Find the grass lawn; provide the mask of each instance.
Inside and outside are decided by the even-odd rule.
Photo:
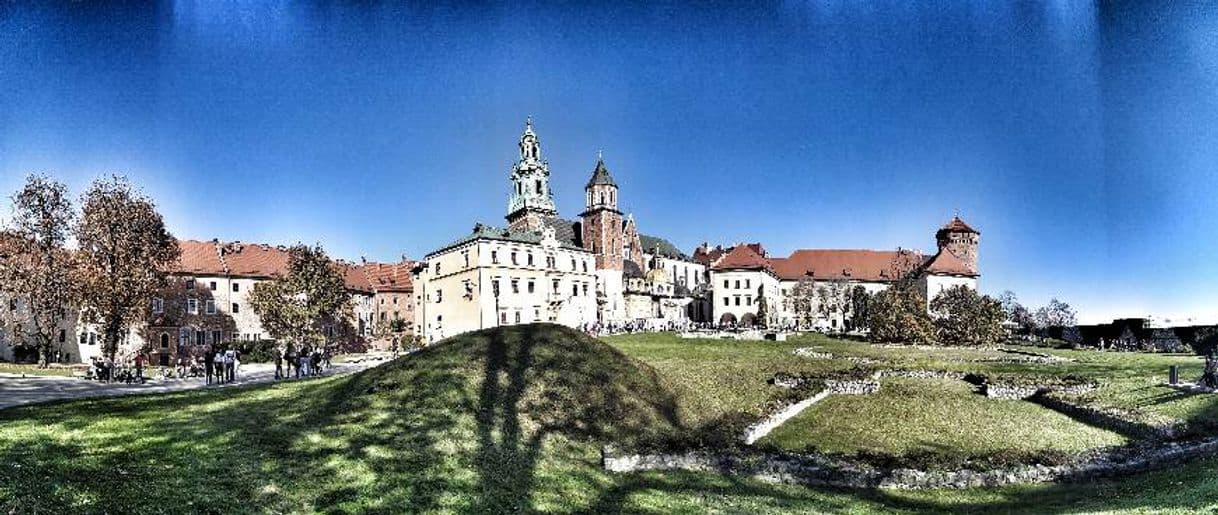
[[[707,421],[711,407],[685,396],[704,393],[735,403],[722,410],[747,409],[751,400],[767,398],[769,385],[754,386],[753,378],[769,378],[764,363],[796,367],[842,367],[837,363],[796,363],[789,351],[800,343],[745,347],[734,366],[729,348],[709,342],[677,350],[671,338],[661,337],[653,349],[644,340],[614,339],[616,347],[640,358],[641,362],[573,331],[545,325],[528,325],[469,334],[358,374],[292,383],[29,406],[0,411],[0,513],[330,513],[503,512],[699,513],[1122,512],[1198,513],[1218,508],[1218,461],[1210,460],[1121,480],[1081,484],[956,491],[852,491],[772,485],[753,480],[698,473],[607,474],[600,469],[600,446],[606,442],[632,442],[666,432],[692,430],[689,421]],[[664,377],[700,355],[708,359],[686,376]],[[722,371],[736,376],[711,378]]]
[[[0,373],[11,374],[24,374],[28,376],[72,376],[74,369],[64,366],[53,366],[46,368],[41,368],[36,365],[24,364],[0,363]]]
[[[1043,450],[1073,452],[1125,443],[1126,439],[1110,431],[1094,428],[1036,404],[1015,400],[993,400],[974,393],[971,385],[959,380],[886,378],[879,393],[867,396],[832,396],[810,408],[773,431],[760,442],[795,451],[817,450],[828,453],[851,454],[861,451],[896,456],[907,456],[930,453],[943,453],[963,458],[997,455],[1032,455]]]

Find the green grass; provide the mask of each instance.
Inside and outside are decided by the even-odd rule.
[[[601,470],[599,448],[605,442],[642,441],[670,431],[682,432],[768,397],[772,387],[752,381],[773,374],[767,367],[842,368],[842,363],[802,363],[788,352],[802,343],[752,345],[736,342],[738,359],[728,345],[710,342],[688,346],[669,337],[658,337],[654,348],[642,337],[616,338],[613,344],[637,360],[566,329],[534,324],[466,335],[356,375],[252,387],[71,402],[0,410],[0,513],[392,513],[439,512],[836,513],[987,512],[1037,513],[1114,511],[1194,513],[1218,509],[1218,461],[1209,460],[1118,481],[963,491],[851,491],[772,485],[746,479],[699,473],[607,474]],[[719,409],[687,396],[705,393],[730,403]],[[685,375],[665,376],[684,361],[704,361]]]
[[[887,378],[878,393],[866,396],[832,396],[811,407],[776,429],[760,442],[795,451],[817,450],[833,454],[869,453],[905,457],[927,454],[946,454],[962,460],[998,455],[1011,456],[1033,456],[1042,451],[1074,452],[1126,443],[1126,439],[1115,433],[1092,427],[1035,404],[1016,400],[995,400],[976,394],[968,383],[956,380]]]
[[[73,368],[59,365],[55,365],[47,368],[41,368],[36,365],[24,364],[0,363],[0,373],[11,374],[24,374],[28,376],[53,376],[58,377],[71,376],[74,372]]]

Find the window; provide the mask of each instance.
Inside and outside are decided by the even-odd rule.
[[[573,283],[572,286],[572,295],[575,296],[579,294],[578,285],[578,284]]]
[[[187,277],[185,280],[185,288],[188,290],[193,290],[195,286],[195,279],[192,277]]]
[[[506,325],[507,323],[507,313],[505,312],[501,312],[500,315],[500,323]]]
[[[518,259],[517,252],[513,251],[512,253],[511,251],[511,262],[514,266],[518,264]]]
[[[497,250],[492,250],[491,253],[491,258],[492,264],[497,264],[499,263]]]
[[[189,328],[180,328],[179,333],[179,347],[182,347],[190,345],[191,335],[192,337],[193,331]]]
[[[209,287],[211,291],[216,291],[217,289],[217,283],[216,281],[212,281],[209,283]]]
[[[436,303],[441,303],[442,301],[442,290],[437,288],[436,293]]]
[[[741,299],[738,295],[736,298],[735,296],[735,304],[736,306],[740,306],[741,304]]]
[[[207,299],[205,302],[205,310],[206,314],[212,315],[216,314],[216,308],[215,301],[211,299]]]
[[[212,330],[212,343],[217,344],[222,341],[222,331],[218,330]]]
[[[187,300],[187,314],[197,314],[198,310],[197,299],[191,298]]]
[[[394,311],[393,314],[393,320],[400,320],[400,318],[399,311]]]
[[[18,305],[18,301],[15,299],[11,299],[9,302],[9,309],[12,310],[16,310]]]
[[[513,294],[518,294],[519,292],[519,280],[514,278],[512,279],[511,280],[511,289]]]
[[[464,262],[464,267],[468,268],[469,266],[469,255],[468,251],[463,251],[462,254]]]
[[[582,287],[582,292],[584,296],[588,296],[588,284],[583,282]]]
[[[492,282],[493,296],[498,298],[500,295],[500,280],[496,277]]]
[[[392,298],[392,304],[397,305],[398,301],[398,299],[396,296]]]
[[[724,297],[724,304],[725,306],[729,306],[730,304],[730,300],[728,297]]]
[[[556,294],[559,293],[560,287],[560,280],[558,279],[553,279],[552,282],[552,293]]]
[[[577,271],[577,261],[573,258],[572,257],[571,264],[571,270],[573,271]]]
[[[79,345],[85,345],[87,342],[87,337],[88,337],[87,333],[82,332],[79,336]]]
[[[582,266],[582,271],[585,273],[589,272],[588,271],[588,265],[587,261],[583,261]]]
[[[66,330],[62,329],[60,329],[58,336],[58,342],[61,343],[65,343],[66,339]]]
[[[534,311],[534,315],[533,320],[536,321],[541,321],[541,313],[539,308],[535,308]]]
[[[554,256],[550,255],[548,255],[546,259],[546,266],[551,269],[555,267],[555,265],[556,261]]]
[[[164,305],[163,299],[158,297],[152,299],[151,306],[152,313],[157,314],[163,313]]]
[[[233,282],[232,287],[232,291],[235,292],[239,292],[240,290],[240,284],[236,282]]]
[[[441,273],[441,263],[437,262],[435,268],[435,275],[439,276]]]
[[[532,266],[534,265],[534,257],[533,255],[530,251],[527,255],[527,265]]]
[[[521,323],[521,312],[519,311],[514,312],[515,318],[514,316],[516,325]]]
[[[383,322],[387,321],[387,313],[385,312],[381,312],[379,313],[380,321]]]
[[[542,194],[542,181],[540,180],[535,180],[535,185],[536,193],[538,194]]]
[[[745,287],[746,289],[750,288],[750,281],[751,280],[747,279],[745,281]]]
[[[725,289],[729,288],[729,282],[728,280],[724,280],[724,282],[723,286]]]
[[[736,280],[735,283],[735,287],[736,289],[740,289],[741,288],[741,284],[740,280]]]
[[[231,313],[235,313],[233,314],[239,313],[239,304],[237,303],[232,303],[231,309]]]
[[[530,293],[534,293],[535,291],[535,284],[534,280],[529,280],[527,283],[527,292]]]
[[[750,296],[745,296],[745,305],[747,306],[751,306],[752,304],[752,297]]]

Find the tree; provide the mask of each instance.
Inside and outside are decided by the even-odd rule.
[[[166,284],[166,270],[181,254],[175,237],[168,231],[152,200],[134,189],[124,177],[112,176],[94,182],[82,197],[82,216],[76,230],[79,252],[84,319],[99,325],[103,336],[103,352],[113,360],[118,349],[119,342],[132,323],[145,318],[152,295]]]
[[[871,303],[872,295],[867,292],[866,288],[860,285],[856,285],[851,291],[850,296],[851,309],[850,307],[852,325],[854,330],[865,331],[870,329],[869,321],[871,310]]]
[[[1076,315],[1073,309],[1066,303],[1060,301],[1056,298],[1052,298],[1048,305],[1038,309],[1035,314],[1035,319],[1036,323],[1040,328],[1045,329],[1052,327],[1064,327],[1076,325]]]
[[[890,262],[889,267],[886,273],[894,282],[894,286],[903,289],[913,289],[919,276],[917,272],[921,269],[923,262],[923,258],[921,254],[915,251],[908,249],[898,248],[893,258]]]
[[[817,309],[822,317],[833,321],[839,313],[843,315],[843,320],[846,318],[847,310],[849,306],[848,289],[848,285],[842,281],[828,281],[817,288]]]
[[[943,343],[975,346],[1000,344],[1004,338],[1002,324],[1004,316],[1001,301],[980,294],[973,289],[965,286],[955,286],[940,293],[930,304],[930,310],[935,315],[934,319],[938,340]]]
[[[38,364],[45,368],[51,359],[51,350],[67,318],[67,310],[76,305],[80,297],[74,256],[64,247],[75,218],[65,185],[43,176],[29,175],[23,188],[12,197],[14,211],[0,256],[0,289],[16,309],[0,310],[0,321],[6,321],[12,327],[15,339],[31,336],[38,351]]]
[[[926,303],[922,295],[914,286],[893,286],[878,293],[871,299],[870,304],[868,324],[871,331],[871,338],[878,341],[910,343],[933,343],[935,339],[934,326],[926,310]]]
[[[1030,334],[1036,325],[1033,313],[1017,301],[1015,293],[1010,290],[1006,290],[998,297],[998,301],[1001,303],[1004,314],[1005,320],[1012,322],[1018,326],[1018,332],[1021,334]]]
[[[813,278],[809,276],[805,276],[798,281],[791,289],[788,296],[788,301],[790,304],[790,309],[794,314],[796,318],[796,323],[802,327],[806,328],[811,326],[815,317],[816,299],[816,283]]]
[[[289,262],[287,275],[256,284],[248,299],[254,311],[260,318],[263,327],[276,341],[303,346],[318,346],[325,343],[331,331],[350,315],[351,305],[351,296],[345,285],[342,275],[319,245],[313,247],[297,244],[289,249]]]

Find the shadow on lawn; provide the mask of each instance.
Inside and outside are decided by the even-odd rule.
[[[278,512],[323,509],[332,512],[413,512],[437,509],[439,496],[452,489],[442,454],[437,451],[437,439],[453,425],[451,407],[467,401],[462,380],[442,370],[419,370],[409,388],[400,388],[394,377],[412,366],[410,361],[400,360],[360,375],[271,387],[250,398],[233,399],[247,388],[108,399],[0,412],[0,422],[20,422],[31,416],[36,424],[84,434],[65,438],[42,437],[0,448],[0,481],[0,506],[19,513],[60,512],[129,512],[236,513],[258,508]],[[393,411],[393,407],[410,407],[410,414]],[[394,452],[369,453],[378,448]]]

